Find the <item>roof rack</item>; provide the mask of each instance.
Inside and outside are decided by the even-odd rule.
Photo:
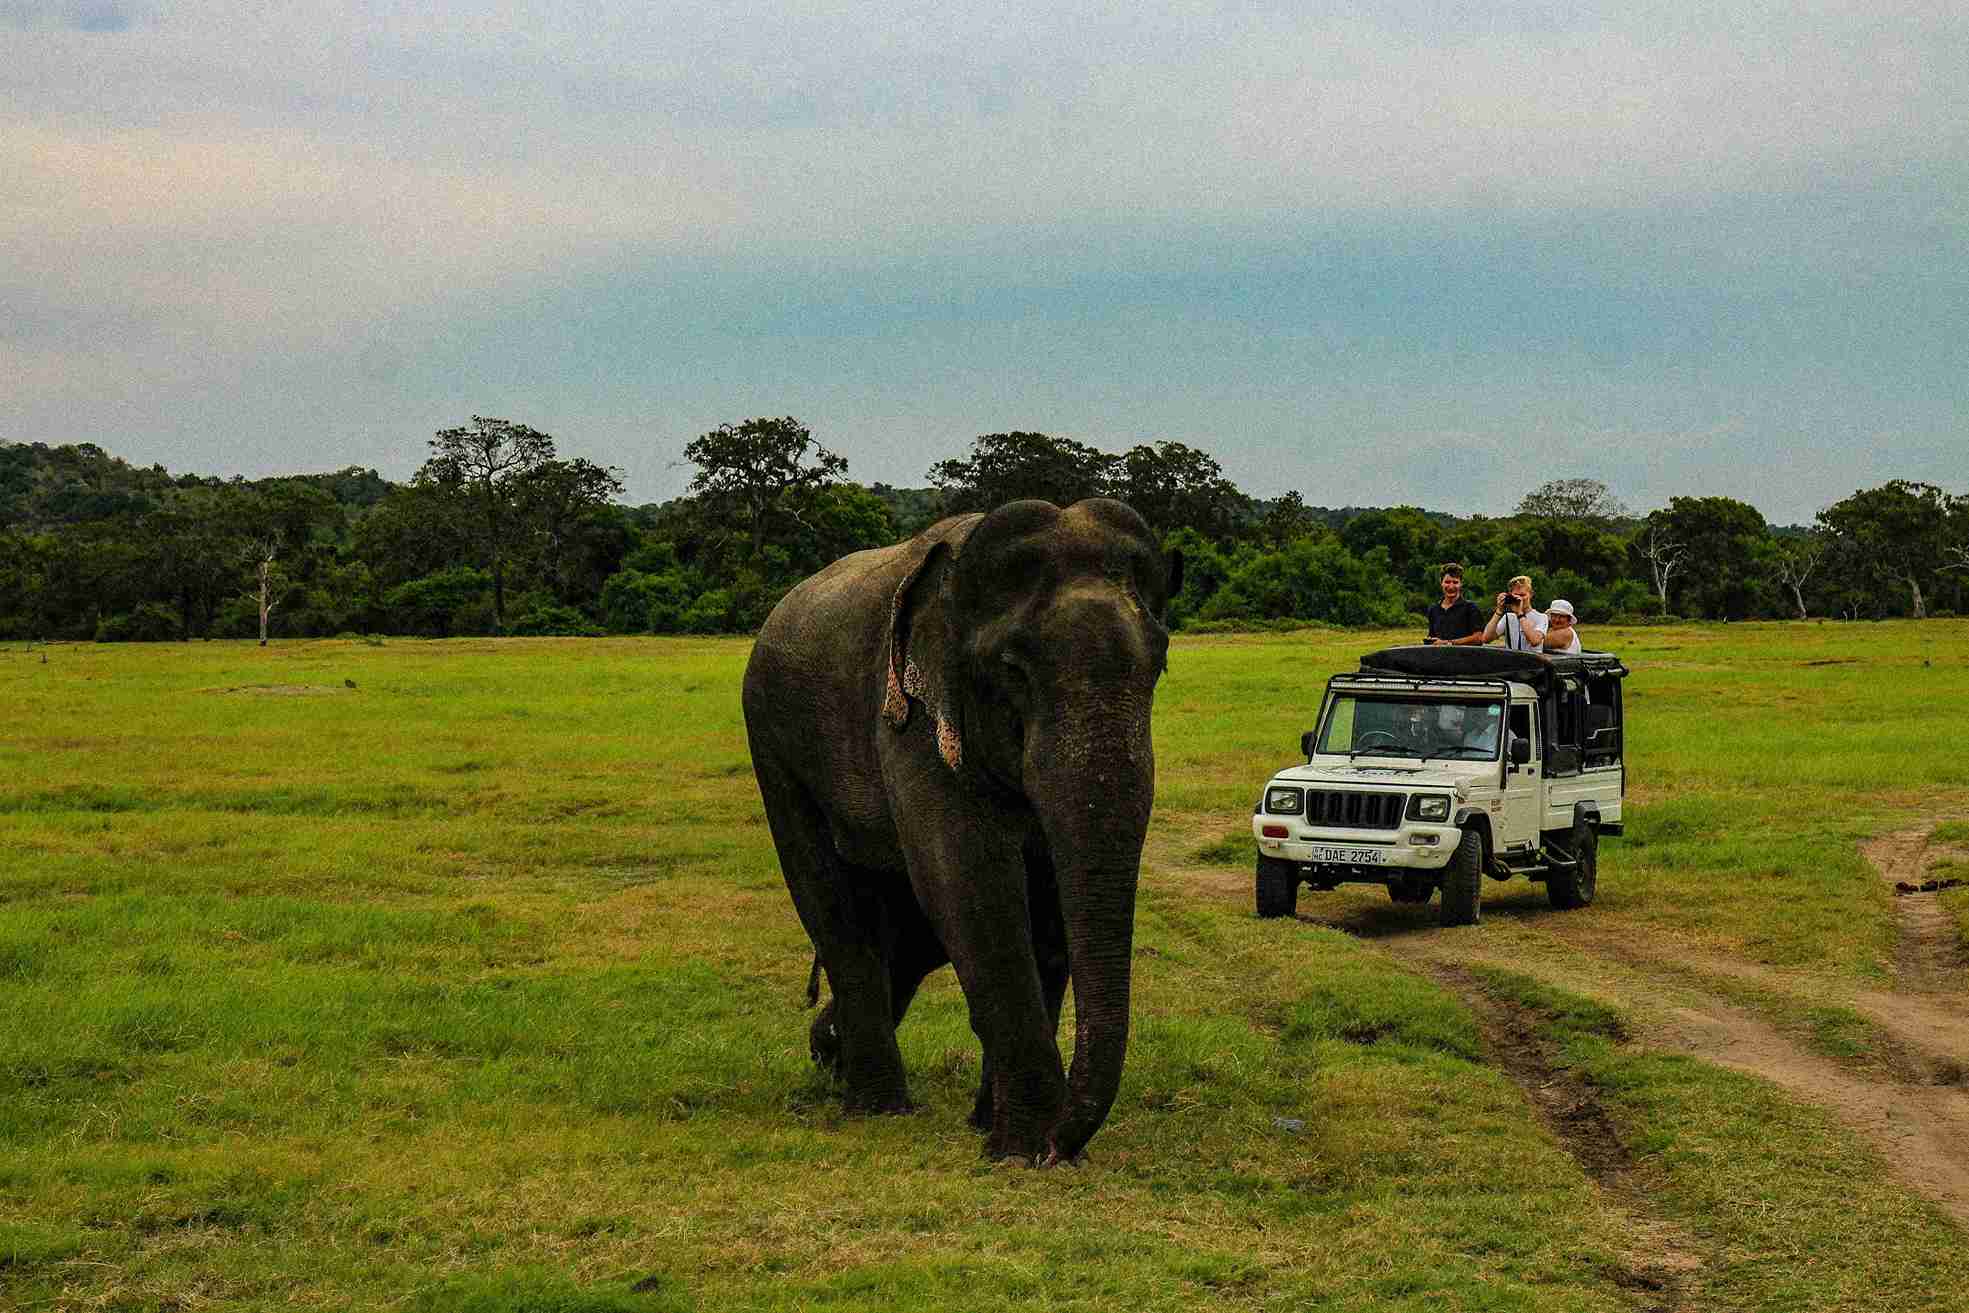
[[[1343,681],[1349,685],[1384,685],[1393,690],[1419,691],[1426,686],[1450,686],[1460,693],[1490,693],[1509,698],[1511,678],[1494,675],[1445,676],[1406,674],[1387,671],[1364,669],[1356,672],[1340,672],[1331,677],[1333,682]]]

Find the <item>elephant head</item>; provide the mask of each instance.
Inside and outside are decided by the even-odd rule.
[[[900,733],[925,716],[931,743],[958,791],[1022,819],[1053,872],[1057,909],[1034,908],[1034,918],[1063,926],[1077,1016],[1073,1062],[1060,1091],[1057,1047],[1053,1048],[1057,1107],[1022,1112],[1038,1117],[1045,1137],[1035,1154],[1073,1158],[1103,1123],[1119,1087],[1128,1036],[1133,922],[1141,853],[1155,788],[1150,722],[1154,688],[1167,662],[1168,634],[1162,622],[1169,599],[1180,588],[1181,557],[1164,555],[1142,517],[1121,502],[1094,498],[1064,509],[1030,500],[938,526],[895,593],[891,609],[883,719]]]

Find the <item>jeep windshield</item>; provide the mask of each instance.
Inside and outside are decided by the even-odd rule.
[[[1495,760],[1498,756],[1503,711],[1502,702],[1426,700],[1362,696],[1338,692],[1331,701],[1316,747],[1319,753],[1360,757],[1376,756],[1460,760]]]

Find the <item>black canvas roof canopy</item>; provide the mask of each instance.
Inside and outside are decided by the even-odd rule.
[[[1361,669],[1435,679],[1478,678],[1492,680],[1505,677],[1545,691],[1558,677],[1568,674],[1625,677],[1629,672],[1613,653],[1585,652],[1575,655],[1554,657],[1485,646],[1422,645],[1418,644],[1384,649],[1361,657]]]

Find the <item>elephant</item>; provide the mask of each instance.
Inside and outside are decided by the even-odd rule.
[[[1181,554],[1164,554],[1144,519],[1122,502],[1095,497],[1064,508],[1030,499],[943,520],[909,541],[844,557],[789,591],[761,628],[743,680],[743,707],[753,763],[786,886],[816,954],[809,1003],[824,971],[832,998],[809,1032],[814,1059],[833,1073],[851,1112],[906,1112],[912,1107],[895,1032],[923,978],[948,963],[954,966],[984,1058],[972,1123],[986,1133],[985,1156],[1047,1163],[1076,1160],[1107,1117],[1121,1082],[1129,1027],[1133,924],[1141,855],[1154,795],[1152,697],[1167,660],[1166,605],[1181,586]],[[1064,1072],[1058,1039],[1061,1004],[1070,979],[1077,1007],[1072,1070]]]

